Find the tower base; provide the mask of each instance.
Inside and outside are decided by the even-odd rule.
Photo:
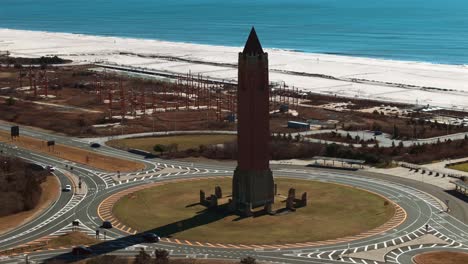
[[[232,201],[230,206],[233,211],[237,211],[247,215],[251,212],[251,209],[259,207],[264,207],[265,205],[274,203],[274,182],[272,172],[270,169],[260,171],[246,170],[242,170],[237,167],[234,173],[232,187],[233,191],[232,194]]]

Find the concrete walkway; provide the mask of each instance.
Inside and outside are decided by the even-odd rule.
[[[467,176],[468,178],[468,172],[446,168],[445,166],[452,163],[461,162],[468,162],[468,158],[462,158],[458,159],[454,159],[446,160],[440,162],[423,165],[427,168],[431,170],[443,172],[449,174],[457,175],[462,176]]]
[[[397,146],[402,142],[403,146],[408,147],[414,144],[425,144],[436,143],[440,140],[442,142],[449,139],[453,140],[457,140],[464,139],[468,132],[463,133],[459,133],[430,138],[423,139],[409,140],[404,140],[392,139],[390,134],[383,133],[382,135],[375,136],[373,131],[349,131],[341,130],[327,129],[325,130],[314,130],[302,132],[292,133],[293,138],[298,134],[303,136],[310,135],[319,135],[321,134],[335,132],[339,134],[343,137],[346,137],[348,133],[353,139],[357,136],[361,139],[365,140],[376,139],[380,147],[392,147],[392,141]],[[346,146],[352,145],[348,143],[339,142],[327,141],[315,138],[310,138],[304,137],[306,141],[318,143],[334,143]],[[362,147],[362,145],[356,142],[357,143],[352,144],[355,147]],[[374,146],[374,144],[367,144],[367,146]]]
[[[237,134],[237,131],[229,131],[207,130],[208,131],[200,130],[195,130],[193,131],[167,131],[153,132],[149,132],[130,134],[126,134],[111,136],[91,138],[80,138],[76,139],[76,140],[88,143],[94,142],[102,144],[110,140],[122,139],[131,138],[148,137],[157,136],[180,135],[201,134],[233,134],[233,135]]]
[[[429,171],[428,169],[425,174],[422,174],[422,171],[415,172],[414,170],[411,171],[407,168],[399,167],[394,168],[386,169],[373,168],[369,168],[365,169],[366,171],[373,172],[390,175],[408,179],[419,181],[423,183],[427,183],[441,188],[447,190],[453,190],[455,187],[455,185],[449,181],[457,180],[447,176],[444,177],[440,174],[438,177],[434,172],[432,175],[428,175]]]

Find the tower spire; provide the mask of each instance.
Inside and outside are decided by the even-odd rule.
[[[258,38],[254,27],[252,27],[248,38],[245,45],[243,52],[245,54],[260,54],[264,53],[262,47]]]

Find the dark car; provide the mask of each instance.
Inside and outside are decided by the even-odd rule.
[[[149,242],[158,242],[160,241],[160,237],[157,235],[153,233],[146,233],[142,236],[144,240],[144,241]]]
[[[87,247],[83,246],[77,246],[72,249],[72,255],[89,255],[93,253],[91,249]]]
[[[111,229],[112,227],[112,223],[109,221],[103,221],[102,226],[100,227],[107,229]]]
[[[92,143],[91,142],[90,147],[95,148],[99,148],[101,145],[98,143]]]

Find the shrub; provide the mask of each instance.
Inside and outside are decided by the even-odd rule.
[[[249,257],[242,258],[240,262],[242,264],[255,264],[257,263],[255,258],[248,256]]]
[[[151,256],[147,253],[146,253],[144,249],[141,249],[140,252],[136,256],[134,262],[134,264],[150,264],[151,262]]]
[[[153,148],[154,151],[159,152],[160,152],[161,156],[164,152],[165,150],[166,152],[167,147],[164,145],[160,144],[156,144]]]
[[[156,260],[155,263],[160,264],[165,264],[169,262],[169,252],[167,250],[161,249],[156,249],[154,253],[155,253]]]

